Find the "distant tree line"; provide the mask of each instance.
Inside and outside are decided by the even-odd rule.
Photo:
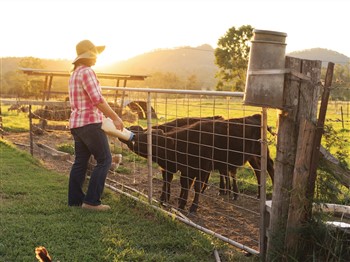
[[[42,91],[44,84],[44,80],[36,77],[29,79],[26,75],[21,72],[17,70],[8,71],[1,76],[2,85],[1,96],[8,95],[19,97],[38,97]],[[25,57],[18,62],[18,67],[28,68],[43,69],[44,67],[41,59],[32,57]]]

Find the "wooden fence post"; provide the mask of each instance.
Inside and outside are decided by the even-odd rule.
[[[320,148],[321,140],[324,129],[324,125],[326,114],[330,92],[331,83],[332,83],[334,67],[334,63],[328,63],[327,71],[325,79],[324,89],[323,91],[320,109],[319,115],[317,123],[317,131],[315,135],[314,142],[314,148],[312,158],[310,176],[307,195],[308,194],[308,199],[312,199],[314,194],[314,190],[318,164],[320,152]]]
[[[286,248],[288,255],[293,255],[298,256],[298,243],[300,239],[300,230],[305,223],[311,218],[315,182],[320,151],[320,146],[329,95],[329,88],[331,84],[334,64],[328,66],[326,78],[319,116],[317,121],[317,125],[309,120],[305,120],[301,123],[300,128],[298,142],[297,155],[293,177],[293,187],[291,193],[291,197],[286,232]]]
[[[285,240],[290,201],[297,150],[299,133],[300,122],[305,119],[311,122],[316,120],[318,96],[319,93],[318,86],[321,70],[321,61],[302,60],[297,58],[286,57],[286,66],[284,66],[292,72],[285,75],[283,111],[282,109],[279,116],[279,121],[276,158],[275,165],[275,176],[272,200],[270,223],[270,227],[268,232],[267,255],[267,261],[275,260],[276,258],[280,261],[286,258],[285,249]]]
[[[312,157],[313,143],[316,130],[316,126],[311,122],[305,119],[300,126],[295,166],[293,176],[293,180],[289,208],[286,231],[285,244],[288,254],[294,254],[296,253],[299,240],[299,231],[300,227],[306,220],[306,207],[308,204],[308,200],[306,196],[308,180],[309,180],[310,168],[310,164]]]

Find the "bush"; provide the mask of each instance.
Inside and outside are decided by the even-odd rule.
[[[61,145],[57,145],[57,150],[67,153],[71,154],[69,155],[74,155],[74,145],[70,144],[59,144]]]

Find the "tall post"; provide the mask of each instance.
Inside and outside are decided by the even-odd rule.
[[[312,201],[314,195],[315,184],[317,172],[317,168],[319,159],[321,139],[323,134],[325,120],[330,92],[330,88],[332,83],[334,67],[334,63],[328,63],[328,64],[323,93],[321,103],[319,115],[317,123],[317,128],[316,133],[314,139],[312,157],[311,162],[310,173],[310,177],[308,183],[307,198]],[[311,213],[312,206],[309,209],[309,217]]]
[[[152,170],[152,162],[153,164],[152,157],[152,121],[151,94],[149,91],[147,94],[147,140],[148,154],[147,158],[148,172],[148,180],[149,186],[148,199],[150,204],[152,204],[152,198],[153,186],[152,175],[153,177]]]
[[[313,147],[313,141],[315,136],[316,126],[310,121],[305,119],[300,125],[297,149],[295,165],[293,176],[293,181],[290,200],[286,232],[285,243],[286,249],[288,253],[294,256],[298,253],[298,244],[300,244],[300,233],[298,229],[305,223],[305,215],[307,202],[306,193],[310,169],[309,169]]]
[[[123,110],[123,109],[125,97],[126,95],[124,90],[122,91],[121,102],[120,107],[118,113],[121,118]],[[127,78],[125,78],[123,83],[123,87],[125,88],[127,83]]]
[[[259,247],[261,260],[265,262],[266,254],[266,239],[267,241],[266,234],[267,223],[266,210],[266,188],[267,166],[267,110],[265,107],[262,109],[261,132],[261,158],[260,191],[260,236]]]
[[[3,128],[2,113],[2,107],[1,98],[0,100],[0,126],[1,138],[3,138]],[[0,99],[1,97],[1,88],[0,90]]]
[[[32,120],[32,107],[33,106],[29,105],[29,130],[30,146],[30,152],[33,157],[33,135]]]
[[[283,107],[279,116],[279,121],[276,158],[275,165],[275,174],[270,221],[270,227],[268,232],[267,257],[267,261],[282,261],[285,256],[285,239],[289,209],[297,151],[300,123],[305,119],[312,122],[316,121],[317,106],[319,93],[318,86],[321,70],[321,61],[303,60],[296,58],[286,57],[286,64],[285,68],[290,70],[290,74],[286,74],[284,86]]]

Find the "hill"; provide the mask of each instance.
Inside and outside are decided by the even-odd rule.
[[[316,60],[321,60],[322,62],[322,66],[325,67],[327,66],[328,62],[332,62],[336,64],[339,64],[344,65],[348,63],[349,63],[350,58],[338,52],[331,50],[320,48],[313,48],[311,49],[304,49],[306,50],[292,52],[287,54],[289,56],[295,57],[303,59]]]
[[[213,87],[216,85],[215,73],[219,70],[215,63],[214,49],[209,45],[203,45],[195,48],[191,47],[181,47],[173,49],[162,49],[136,56],[128,60],[114,64],[107,68],[103,68],[104,71],[111,72],[125,72],[133,74],[149,74],[151,75],[158,71],[163,72],[173,72],[181,77],[186,78],[192,74],[195,74],[201,82],[204,88]],[[326,67],[329,61],[330,62],[343,65],[348,63],[350,58],[338,52],[332,50],[321,48],[313,48],[299,51],[291,52],[286,55],[302,59],[317,60],[323,61],[322,62],[323,67]]]
[[[115,72],[133,74],[147,74],[151,75],[157,72],[161,72],[165,73],[170,72],[179,76],[180,78],[185,79],[194,74],[204,89],[211,88],[216,85],[215,73],[219,70],[215,63],[214,49],[209,45],[202,45],[195,48],[187,46],[171,49],[159,49],[139,55],[127,60],[113,64],[110,67],[98,68],[102,71],[110,73]]]
[[[44,69],[56,70],[61,71],[61,70],[65,71],[69,71],[72,67],[71,62],[70,60],[62,59],[41,59],[42,64],[44,67]],[[15,71],[18,69],[20,61],[26,57],[0,57],[2,66],[1,68],[2,72],[2,75],[10,71]]]
[[[120,61],[106,67],[96,67],[96,71],[108,73],[143,74],[154,75],[159,72],[176,74],[185,83],[191,76],[195,75],[200,87],[206,90],[214,89],[216,84],[215,73],[219,70],[215,63],[214,49],[209,45],[205,44],[197,47],[191,47],[187,46],[170,49],[159,49],[133,57],[124,61]],[[342,54],[335,51],[321,48],[314,48],[287,53],[287,55],[303,59],[320,60],[323,62],[325,68],[329,62],[345,65],[349,62],[350,58]],[[71,60],[55,60],[43,59],[43,63],[47,69],[58,70],[63,70],[67,71],[71,69]],[[6,57],[2,58],[2,75],[9,71],[15,71],[21,58],[15,57]]]

